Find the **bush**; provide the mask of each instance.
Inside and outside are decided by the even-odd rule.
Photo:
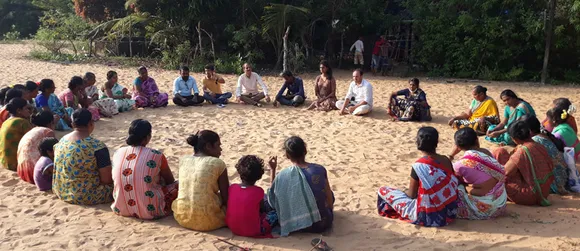
[[[38,60],[45,61],[67,62],[75,62],[82,61],[86,59],[86,57],[81,55],[76,55],[64,53],[60,53],[56,54],[49,51],[32,50],[29,55],[31,57]]]
[[[242,66],[244,63],[243,59],[240,54],[236,55],[227,55],[223,54],[218,57],[217,58],[214,64],[215,64],[216,71],[219,71],[220,73],[231,74],[242,74]]]
[[[47,11],[41,19],[41,25],[35,37],[39,44],[53,54],[61,54],[63,49],[67,43],[71,45],[75,55],[79,52],[75,44],[79,38],[84,38],[83,35],[90,30],[90,25],[79,17],[73,14],[63,14],[57,11],[51,10],[53,11]]]
[[[11,31],[7,32],[3,35],[3,39],[4,41],[8,41],[12,42],[16,41],[20,38],[21,34],[17,29],[16,31],[16,26],[14,25],[11,26]]]
[[[168,69],[172,69],[174,70],[178,68],[183,65],[190,65],[190,68],[192,49],[191,51],[189,40],[183,43],[176,46],[174,50],[163,50],[162,55],[161,62],[164,68]]]

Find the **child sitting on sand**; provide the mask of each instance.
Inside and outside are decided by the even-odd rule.
[[[34,170],[34,181],[36,185],[40,191],[47,191],[51,190],[52,186],[52,179],[53,171],[54,163],[53,165],[54,155],[54,147],[58,142],[57,138],[51,137],[47,137],[42,140],[39,146],[40,151],[42,156],[36,163]]]
[[[264,205],[264,190],[260,187],[255,185],[256,181],[260,180],[264,172],[264,160],[254,155],[246,155],[241,158],[236,165],[237,172],[238,172],[242,181],[241,184],[232,184],[229,188],[229,193],[228,204],[226,215],[226,223],[233,233],[240,236],[251,237],[272,237],[270,233],[273,224],[276,220],[267,215]],[[272,159],[269,164],[272,165]]]

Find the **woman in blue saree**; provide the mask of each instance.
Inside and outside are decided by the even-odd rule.
[[[65,108],[57,96],[54,94],[55,90],[55,85],[53,81],[49,79],[44,79],[40,81],[39,88],[40,92],[41,91],[35,99],[36,107],[40,110],[49,111],[55,114],[56,124],[55,130],[65,131],[72,130],[71,125],[71,116],[75,109],[69,107]]]
[[[501,122],[501,123],[496,126],[490,126],[488,130],[487,135],[485,139],[493,143],[501,145],[515,145],[510,136],[507,129],[511,124],[519,119],[525,115],[532,116],[536,116],[535,112],[532,106],[528,103],[522,99],[517,96],[512,90],[507,89],[500,94],[500,98],[504,103],[506,105],[504,109],[504,117]]]

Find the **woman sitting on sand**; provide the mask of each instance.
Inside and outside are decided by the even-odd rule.
[[[107,81],[101,91],[100,90],[101,99],[106,98],[110,98],[114,99],[114,101],[118,109],[118,112],[126,112],[134,109],[135,105],[135,100],[132,100],[130,94],[128,94],[128,89],[118,84],[118,74],[114,71],[109,71],[107,74]]]
[[[332,69],[327,61],[325,60],[320,62],[320,69],[321,75],[318,76],[315,81],[315,94],[317,99],[306,109],[309,110],[315,109],[319,111],[329,111],[337,109],[335,105],[337,100],[336,95],[336,81],[333,75]]]
[[[530,128],[532,140],[544,146],[548,153],[553,163],[554,169],[554,183],[551,184],[551,192],[558,194],[568,194],[566,187],[568,180],[567,166],[563,155],[564,149],[564,145],[562,141],[555,137],[549,132],[542,129],[539,120],[534,116],[528,116],[526,115],[521,118]]]
[[[514,142],[508,133],[508,129],[511,124],[519,119],[525,115],[536,116],[535,112],[531,105],[522,99],[517,96],[513,91],[508,89],[503,91],[500,95],[500,99],[504,102],[505,106],[503,115],[504,117],[500,124],[496,126],[494,125],[489,126],[489,130],[487,131],[487,135],[485,139],[493,143],[499,144],[500,146],[507,145],[514,145]]]
[[[91,134],[95,127],[92,115],[88,110],[82,108],[75,111],[72,115],[74,131],[64,136],[54,148],[54,166],[53,185],[52,189],[56,196],[67,203],[85,205],[91,205],[113,202],[112,194],[113,186],[111,162],[108,148],[104,143],[92,137]]]
[[[478,85],[472,90],[473,99],[468,110],[458,116],[453,118],[449,121],[449,125],[458,131],[458,129],[468,127],[473,129],[480,135],[485,135],[490,125],[497,125],[500,121],[497,104],[493,99],[486,94],[487,88]]]
[[[168,93],[160,93],[157,85],[154,79],[148,76],[148,71],[146,67],[143,66],[138,69],[139,77],[135,79],[134,84],[133,96],[132,99],[135,100],[137,107],[150,107],[154,108],[167,106],[168,102]]]
[[[553,101],[551,109],[553,108],[560,107],[561,109],[566,111],[567,115],[566,123],[572,128],[575,133],[578,133],[577,123],[576,122],[575,117],[571,115],[576,111],[576,107],[572,105],[572,104],[569,99],[565,98],[558,98]],[[543,126],[547,131],[552,132],[554,128],[550,125],[548,117],[547,119],[546,117],[542,123]]]
[[[25,181],[34,184],[34,168],[38,160],[41,156],[39,145],[44,138],[49,137],[55,137],[54,131],[54,118],[52,113],[47,111],[43,111],[32,116],[31,121],[36,127],[33,128],[23,136],[18,145],[17,157],[18,161],[17,172],[20,178]]]
[[[84,81],[81,77],[77,76],[73,76],[69,82],[67,89],[61,92],[58,96],[64,106],[68,109],[72,109],[73,111],[80,108],[84,108],[91,112],[93,121],[99,121],[100,117],[99,109],[94,106],[90,106],[88,99],[83,95],[85,86]]]
[[[505,184],[506,177],[504,167],[495,159],[489,151],[480,147],[477,133],[471,128],[461,128],[455,134],[455,146],[464,151],[464,156],[453,164],[454,171],[461,184],[458,188],[458,209],[457,218],[476,220],[483,220],[497,217],[502,215],[506,210],[507,194],[506,195]]]
[[[70,115],[72,115],[73,109],[71,108],[65,108],[60,100],[54,93],[55,89],[55,85],[53,81],[49,79],[44,79],[40,81],[39,87],[40,93],[35,99],[36,107],[44,111],[48,111],[53,113],[56,117],[57,121],[55,128],[57,130],[66,131],[71,130],[72,121],[71,120]]]
[[[98,89],[95,85],[96,81],[96,76],[90,72],[86,72],[83,78],[85,84],[84,87],[84,92],[82,94],[87,100],[90,110],[93,107],[97,108],[101,115],[109,118],[119,113],[116,104],[112,98],[99,98],[99,94]]]
[[[419,88],[419,79],[414,78],[409,81],[409,88],[394,92],[391,95],[388,106],[388,113],[395,119],[401,121],[431,121],[430,106],[429,106],[426,98],[426,94],[423,90]],[[396,98],[399,96],[404,96],[404,99]]]
[[[566,147],[574,148],[576,162],[580,161],[580,142],[576,133],[570,124],[567,123],[568,117],[567,111],[562,107],[557,107],[550,109],[547,113],[548,122],[549,126],[553,128],[552,132],[554,136],[562,141]]]
[[[171,205],[177,196],[178,183],[175,180],[170,169],[166,158],[161,152],[147,147],[152,135],[152,126],[148,121],[140,119],[132,121],[129,130],[129,135],[125,142],[129,145],[116,151],[113,157],[113,174],[114,188],[113,195],[114,201],[111,207],[114,213],[122,216],[135,217],[141,219],[157,219],[171,214]]]
[[[12,88],[6,92],[5,101],[7,105],[12,99],[17,98],[21,98],[25,99],[24,96],[24,92],[22,89]],[[10,114],[5,104],[0,110],[0,127],[2,127],[3,123],[10,118]]]
[[[554,180],[553,173],[553,162],[545,148],[540,144],[533,141],[531,137],[530,128],[525,121],[518,120],[509,126],[508,131],[512,139],[517,145],[515,149],[510,153],[503,147],[499,147],[493,151],[493,155],[499,162],[505,166],[506,174],[507,178],[506,183],[506,191],[509,200],[517,204],[526,205],[535,205],[548,206],[552,204],[547,200],[550,192],[550,187]]]
[[[431,127],[423,127],[419,129],[416,139],[417,147],[424,156],[416,161],[412,166],[410,177],[410,182],[409,189],[405,192],[387,186],[381,187],[378,191],[378,212],[382,216],[404,220],[414,224],[431,227],[438,227],[447,225],[455,219],[457,214],[458,200],[457,192],[458,180],[454,175],[451,161],[445,156],[437,154],[436,150],[438,143],[438,133],[436,129]]]
[[[333,222],[334,195],[331,189],[328,178],[326,169],[320,165],[306,162],[306,158],[307,150],[305,142],[296,135],[287,139],[284,144],[286,156],[292,163],[291,167],[283,169],[280,173],[276,175],[277,158],[270,160],[272,183],[268,193],[268,204],[275,210],[279,220],[281,228],[281,235],[286,236],[292,232],[299,231],[316,233],[320,233],[330,228]]]
[[[32,109],[24,98],[14,98],[5,106],[11,117],[5,121],[0,129],[0,167],[13,171],[17,171],[18,160],[17,159],[17,153],[18,145],[21,139],[26,133],[32,129],[33,125],[29,122],[32,111]]]
[[[212,131],[206,130],[202,130],[187,138],[187,143],[194,147],[194,155],[181,158],[179,166],[179,186],[178,197],[173,203],[172,207],[175,220],[182,226],[186,228],[198,231],[211,231],[226,226],[225,221],[225,213],[228,197],[229,181],[225,162],[219,159],[222,150],[220,138],[218,134]]]

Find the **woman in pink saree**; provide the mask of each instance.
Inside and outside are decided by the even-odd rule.
[[[135,100],[137,107],[150,107],[154,108],[167,106],[168,102],[168,93],[160,93],[157,85],[154,79],[148,76],[148,72],[146,67],[143,66],[138,69],[139,77],[135,79],[134,84],[134,88],[133,95],[132,99]]]
[[[455,175],[460,179],[460,184],[458,187],[458,218],[474,220],[483,220],[498,217],[506,212],[507,195],[505,187],[506,175],[505,169],[493,156],[489,151],[480,147],[478,137],[476,131],[471,128],[467,127],[458,130],[455,134],[454,138],[456,147],[464,152],[463,156],[453,164]]]

